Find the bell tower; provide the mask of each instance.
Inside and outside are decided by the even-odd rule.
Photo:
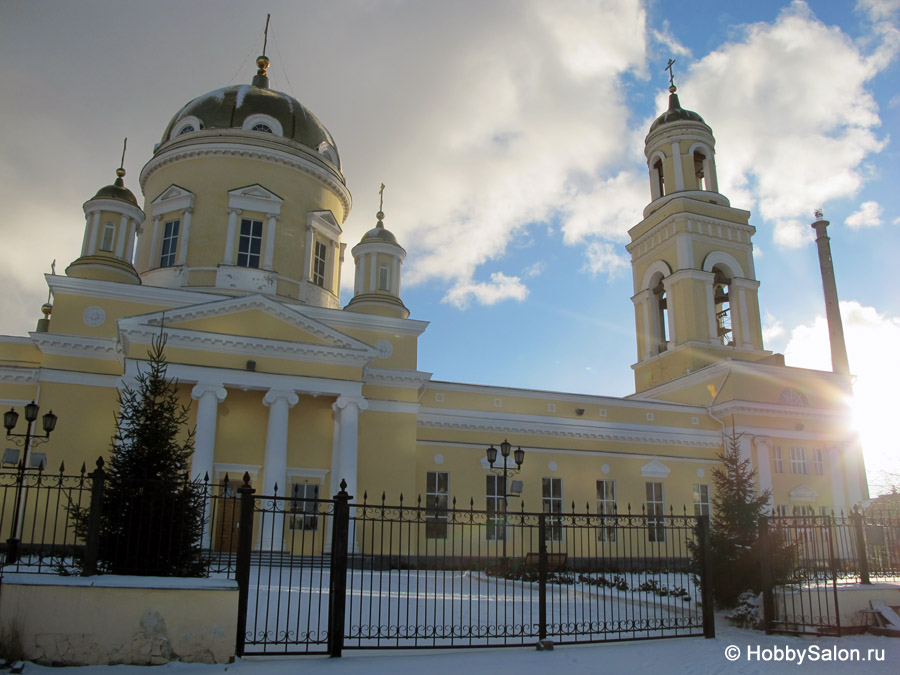
[[[749,212],[731,207],[729,200],[718,192],[714,135],[700,115],[681,106],[671,75],[668,109],[653,122],[644,143],[649,173],[651,202],[644,209],[643,220],[629,231],[634,290],[633,300],[637,337],[637,361],[633,366],[637,393],[673,380],[723,359],[755,361],[770,355],[763,347],[759,306],[751,239],[756,230],[749,222]]]

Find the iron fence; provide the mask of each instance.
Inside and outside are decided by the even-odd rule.
[[[764,518],[760,520],[760,539],[762,543],[764,625],[767,631],[839,635],[850,627],[842,626],[838,591],[841,585],[856,584],[869,584],[873,581],[897,581],[900,577],[900,518],[885,514],[866,514],[856,511],[849,514],[822,516],[783,516]]]
[[[561,643],[714,635],[707,548],[708,517],[687,515],[597,514],[586,512],[548,513],[515,512],[505,514],[453,506],[440,510],[415,504],[360,501],[356,503],[343,491],[333,499],[255,496],[248,484],[240,489],[242,503],[237,578],[241,591],[237,654],[340,654],[343,649],[479,647],[533,644],[543,639]],[[268,565],[254,565],[251,554],[254,540],[268,558]]]
[[[4,570],[13,572],[43,574],[90,575],[109,571],[109,560],[128,557],[136,561],[131,572],[139,574],[153,573],[153,560],[167,560],[173,556],[175,538],[168,523],[172,518],[171,503],[153,497],[152,481],[142,481],[133,488],[135,505],[133,529],[146,528],[147,536],[104,542],[100,540],[103,493],[108,484],[102,460],[98,460],[96,468],[89,472],[84,464],[77,474],[67,473],[63,463],[54,474],[43,467],[27,468],[21,463],[16,470],[0,471],[0,549],[4,556]],[[205,511],[196,540],[197,562],[191,575],[234,574],[237,546],[238,498],[227,476],[221,484],[197,481],[193,486],[197,496],[193,506]],[[102,555],[101,546],[108,547]]]

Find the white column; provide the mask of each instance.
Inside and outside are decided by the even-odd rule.
[[[117,243],[115,254],[118,259],[124,259],[127,236],[129,229],[128,227],[129,219],[127,215],[122,215],[118,232]]]
[[[400,261],[398,256],[393,259],[391,283],[391,290],[394,295],[398,297],[400,296],[400,290],[399,286],[400,280],[400,275],[399,273]]]
[[[342,479],[347,481],[347,493],[357,498],[358,429],[358,416],[360,411],[368,408],[368,403],[363,397],[341,395],[333,405],[339,429],[339,440],[338,449],[339,461],[338,465],[339,473],[333,469],[333,480],[339,484]]]
[[[182,211],[182,230],[179,237],[178,246],[177,258],[176,265],[185,265],[188,246],[189,232],[193,208],[188,207]]]
[[[269,409],[264,464],[264,476],[262,494],[268,496],[275,494],[277,484],[278,495],[284,496],[287,489],[286,482],[288,426],[289,410],[300,400],[294,391],[270,389],[263,398],[263,402]],[[269,516],[261,531],[261,550],[281,550],[283,543],[283,513],[268,514]],[[276,509],[280,509],[282,504],[275,504]]]
[[[311,264],[314,253],[313,248],[313,229],[312,225],[307,224],[306,231],[305,254],[303,268],[303,281],[311,281]]]
[[[269,270],[273,269],[273,263],[275,242],[276,224],[280,217],[278,214],[266,214],[268,221],[266,235],[266,244],[263,263],[263,268]]]
[[[136,235],[140,234],[140,228],[139,230],[137,221],[133,219],[129,219],[126,249],[126,261],[133,264],[135,241]]]
[[[756,447],[757,467],[756,465],[760,493],[768,489],[770,493],[767,514],[773,513],[773,503],[774,493],[771,467],[770,454],[771,438],[756,436],[752,438]]]
[[[685,188],[683,172],[682,157],[679,144],[677,141],[672,143],[673,160],[675,177],[675,191],[683,191]]]
[[[96,253],[99,224],[101,214],[99,210],[93,213],[93,221],[91,225],[91,232],[88,251],[88,255],[92,255]]]
[[[91,232],[91,214],[88,212],[85,216],[85,225],[81,255],[83,256],[87,256]]]
[[[194,452],[192,459],[191,474],[192,479],[203,481],[206,477],[210,486],[215,480],[213,466],[218,403],[226,399],[227,391],[219,384],[202,383],[195,386],[191,391],[192,398],[198,401],[198,405]],[[204,520],[205,524],[202,541],[202,548],[209,548],[211,543],[209,526],[211,522],[210,501],[208,498],[205,502]]]
[[[830,475],[831,479],[833,507],[836,514],[840,515],[841,511],[845,513],[849,512],[846,496],[844,478],[845,480],[845,472],[843,468],[843,454],[840,447],[836,446],[831,446],[823,453],[828,459],[826,466],[826,470]]]
[[[153,217],[153,232],[150,252],[149,257],[149,267],[153,268],[155,267],[159,267],[160,261],[160,252],[158,248],[158,244],[161,215],[157,215]]]
[[[229,215],[225,244],[225,251],[223,260],[223,264],[230,265],[234,265],[234,244],[236,229],[237,216],[242,214],[241,209],[229,208],[227,211]]]
[[[369,292],[374,292],[377,288],[377,273],[378,275],[376,253],[369,253],[369,272],[370,276],[369,287]]]

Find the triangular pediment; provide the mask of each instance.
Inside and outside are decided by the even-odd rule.
[[[151,215],[161,214],[193,207],[195,196],[192,192],[173,183],[161,193],[161,194],[151,201]]]
[[[641,474],[643,477],[666,478],[670,474],[671,470],[661,462],[658,460],[654,460],[646,464],[641,467]]]
[[[284,199],[259,184],[255,184],[228,191],[230,208],[244,209],[268,213],[279,214]]]
[[[374,348],[305,314],[303,308],[286,305],[261,295],[251,295],[243,297],[198,304],[126,318],[119,321],[120,338],[125,344],[132,340],[142,343],[146,342],[148,336],[157,334],[164,324],[169,345],[192,349],[303,360],[362,365],[379,355]]]

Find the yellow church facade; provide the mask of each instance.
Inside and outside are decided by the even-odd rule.
[[[109,452],[119,389],[135,382],[153,339],[165,331],[170,374],[197,427],[191,475],[216,483],[248,474],[258,494],[331,496],[344,479],[355,501],[422,497],[422,503],[496,509],[507,492],[510,510],[604,512],[632,510],[708,512],[724,435],[734,433],[778,513],[817,513],[848,509],[868,496],[860,447],[849,423],[847,376],[788,367],[763,346],[749,217],[717,191],[713,132],[700,116],[682,108],[673,90],[668,110],[655,121],[645,141],[650,185],[644,219],[630,230],[637,350],[635,395],[620,398],[436,381],[417,357],[417,341],[429,324],[411,316],[402,299],[402,268],[406,252],[377,213],[376,225],[348,250],[340,229],[352,207],[336,143],[322,123],[298,101],[269,87],[264,56],[252,83],[216,90],[191,101],[173,117],[139,178],[143,207],[124,183],[124,172],[85,203],[84,244],[64,273],[45,275],[52,298],[35,333],[0,338],[0,405],[18,408],[33,400],[61,420],[50,440],[24,456],[10,446],[3,456],[5,467],[65,464],[69,472]],[[491,472],[485,450],[505,440],[526,453],[520,472],[507,487]],[[348,253],[355,263],[352,300],[340,307],[341,267]],[[285,545],[275,534],[256,545],[277,550]]]

